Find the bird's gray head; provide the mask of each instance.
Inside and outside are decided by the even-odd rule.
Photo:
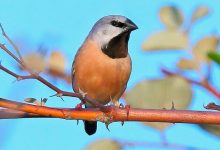
[[[138,29],[138,27],[129,19],[123,16],[115,15],[109,15],[111,16],[106,16],[97,21],[90,32],[88,37],[97,43],[105,54],[112,58],[119,58],[126,57],[128,52],[128,42],[131,31]]]

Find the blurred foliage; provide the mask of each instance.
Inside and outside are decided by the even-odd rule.
[[[138,108],[159,109],[172,109],[172,103],[174,103],[176,108],[179,109],[187,109],[191,101],[192,97],[192,91],[190,83],[180,77],[167,77],[163,79],[147,80],[142,81],[135,85],[134,89],[133,87],[129,92],[128,91],[125,97],[126,102],[131,105],[132,108]],[[146,122],[145,125],[148,125],[160,130],[162,130],[166,128],[168,126],[173,124],[169,123],[156,123]]]
[[[207,71],[211,64],[212,66],[211,60],[219,64],[220,64],[220,54],[216,52],[218,48],[219,42],[219,36],[214,35],[210,35],[203,37],[193,44],[191,44],[190,40],[190,36],[191,30],[195,23],[202,19],[210,13],[209,7],[201,6],[197,7],[193,12],[190,19],[184,18],[184,13],[178,8],[174,6],[165,6],[160,9],[159,15],[161,21],[165,26],[165,30],[154,33],[147,38],[143,43],[142,47],[144,51],[150,51],[181,50],[185,50],[189,53],[190,57],[180,57],[176,64],[177,70],[182,71],[197,71],[193,73],[198,73],[198,79],[204,76],[200,68],[205,67]],[[134,86],[126,95],[125,98],[127,103],[131,104],[132,107],[145,108],[158,108],[156,109],[167,108],[171,105],[172,101],[177,109],[187,109],[192,99],[192,86],[188,81],[184,80],[179,77],[167,77],[163,79],[147,80],[141,81]],[[200,125],[204,130],[210,133],[215,135],[220,136],[220,126],[216,125]],[[156,129],[163,130],[171,124],[165,123],[150,123],[148,122],[144,125],[150,126]]]
[[[220,125],[200,125],[201,128],[207,131],[212,134],[216,135],[216,136],[220,137]]]
[[[98,140],[92,143],[87,146],[86,150],[121,150],[122,148],[122,146],[116,141],[108,139],[100,139],[102,140]]]
[[[52,78],[57,79],[62,79],[66,81],[66,82],[70,84],[71,82],[71,78],[70,74],[67,73],[67,61],[64,55],[61,51],[54,50],[50,53],[49,57],[46,57],[44,53],[46,52],[38,50],[37,51],[33,51],[24,55],[24,61],[27,67],[27,68],[31,69],[37,73],[45,73],[51,76]],[[20,68],[20,69],[24,70],[21,68]]]
[[[184,71],[193,71],[201,73],[201,68],[205,66],[206,70],[212,64],[211,61],[213,61],[220,64],[220,53],[217,53],[219,42],[219,36],[213,35],[202,37],[195,43],[191,44],[190,33],[192,28],[195,24],[206,17],[210,12],[209,8],[205,6],[198,6],[192,13],[191,18],[185,18],[184,14],[181,9],[175,6],[165,6],[160,8],[159,14],[161,22],[165,28],[161,31],[153,33],[142,43],[142,48],[145,52],[150,51],[180,50],[185,50],[189,53],[190,57],[180,57],[176,64],[177,70]],[[192,100],[192,85],[181,77],[176,77],[165,77],[161,79],[152,79],[140,81],[129,91],[125,95],[125,101],[133,107],[139,108],[162,109],[174,109],[174,104],[176,109],[187,109]],[[53,78],[57,78],[65,80],[67,83],[71,84],[70,74],[67,73],[66,68],[67,61],[63,53],[53,49],[47,58],[41,51],[36,51],[29,53],[24,56],[24,63],[38,73],[42,72],[47,74]],[[90,144],[86,149],[89,150],[121,150],[122,146],[116,141],[108,139],[101,139]],[[220,136],[220,126],[212,125],[200,125],[201,128],[210,133]],[[144,125],[152,127],[158,130],[162,131],[172,124],[170,123],[155,123],[145,122]],[[33,103],[37,105],[42,105],[42,99],[41,102],[33,98],[27,98],[25,102]]]

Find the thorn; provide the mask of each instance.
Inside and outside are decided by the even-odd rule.
[[[83,91],[79,88],[79,93],[83,98],[84,99],[87,94],[87,93]]]
[[[52,97],[56,96],[60,98],[61,98],[62,101],[64,101],[63,96],[62,98],[63,94],[61,93],[56,93],[56,94],[49,96]]]
[[[15,79],[18,81],[20,81],[24,79],[20,76],[19,76]]]
[[[124,125],[124,121],[122,121],[121,123],[122,127]]]
[[[0,22],[0,27],[2,31],[2,34],[5,35],[5,34],[2,24]]]
[[[61,96],[57,96],[60,98],[61,98],[62,101],[64,101],[63,97]]]
[[[106,122],[105,125],[107,130],[110,132],[109,127],[109,123]]]
[[[176,110],[174,104],[173,100],[172,102],[172,105],[171,110]]]
[[[77,121],[77,125],[79,125],[79,120],[75,120]]]
[[[127,121],[128,119],[130,107],[130,105],[125,105],[125,108],[127,112]]]
[[[48,97],[52,97],[57,96],[57,92],[56,94],[50,96]]]

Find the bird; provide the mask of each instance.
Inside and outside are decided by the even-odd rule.
[[[73,61],[72,66],[72,72],[71,74],[73,91],[79,93],[83,93],[91,99],[101,104],[105,105],[111,102],[115,106],[119,106],[119,100],[122,95],[127,87],[127,83],[130,77],[132,67],[131,60],[130,56],[128,52],[128,43],[131,31],[138,29],[137,25],[125,16],[117,15],[109,15],[103,17],[97,21],[94,25],[86,38],[77,52]],[[91,135],[95,133],[97,129],[97,121],[88,121],[84,120],[84,126],[85,130],[88,135]],[[85,108],[91,108],[96,107],[86,102]]]

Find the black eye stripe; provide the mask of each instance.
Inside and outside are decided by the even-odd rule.
[[[124,23],[114,20],[111,22],[111,26],[112,25],[116,27],[122,28],[126,26]]]

